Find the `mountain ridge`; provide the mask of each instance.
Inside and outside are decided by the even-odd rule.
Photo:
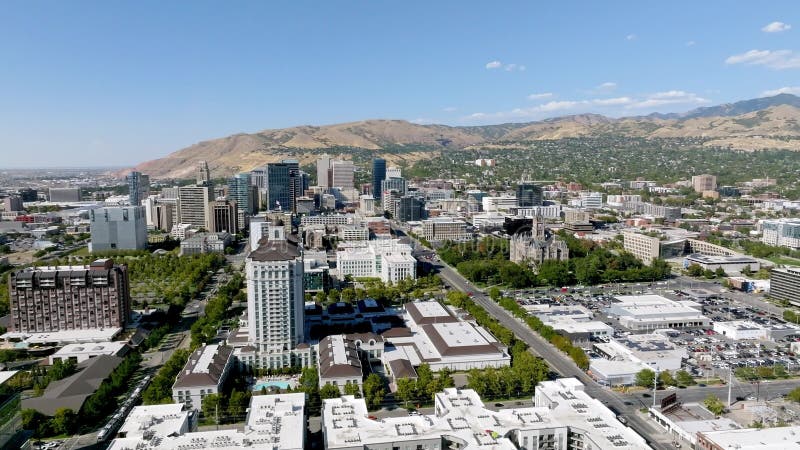
[[[134,169],[151,175],[154,179],[192,177],[197,161],[206,160],[215,176],[226,176],[287,157],[299,159],[303,163],[311,162],[323,149],[353,149],[373,152],[375,156],[385,156],[392,164],[403,160],[410,162],[434,156],[437,151],[448,149],[475,149],[481,146],[518,148],[526,141],[570,138],[595,135],[618,135],[622,137],[655,138],[683,138],[696,137],[706,139],[703,145],[745,150],[777,148],[800,150],[800,97],[789,94],[779,95],[695,109],[678,115],[666,114],[613,118],[597,114],[578,114],[551,118],[539,121],[478,126],[422,125],[396,119],[375,119],[318,126],[306,125],[280,129],[266,129],[253,133],[238,133],[225,137],[199,142],[158,159],[139,163]],[[116,173],[121,176],[127,173],[127,169]]]

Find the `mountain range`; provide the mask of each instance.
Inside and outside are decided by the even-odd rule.
[[[227,176],[288,157],[297,159],[304,163],[311,162],[327,149],[337,152],[369,151],[392,162],[403,160],[410,162],[436,156],[440,150],[450,149],[507,148],[524,150],[526,141],[547,140],[604,135],[609,136],[645,138],[702,138],[702,145],[740,150],[781,149],[800,150],[800,97],[788,94],[779,95],[696,109],[680,114],[653,114],[646,116],[611,118],[596,114],[571,115],[533,122],[478,126],[421,125],[401,120],[369,120],[322,126],[305,126],[268,130],[247,134],[242,133],[198,143],[172,153],[162,158],[141,163],[134,168],[156,179],[175,178],[192,178],[197,161],[206,160],[214,176]],[[118,173],[123,176],[129,169]]]

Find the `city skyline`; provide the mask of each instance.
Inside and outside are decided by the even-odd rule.
[[[82,8],[50,2],[33,5],[20,3],[9,6],[0,50],[8,62],[0,77],[5,105],[0,132],[0,146],[8,156],[5,167],[110,165],[129,165],[164,155],[197,142],[231,134],[307,124],[317,125],[380,118],[460,125],[531,121],[588,111],[615,117],[679,111],[783,92],[800,93],[796,77],[800,64],[796,37],[799,12],[788,2],[722,8],[720,1],[703,4],[680,2],[657,6],[625,3],[608,6],[578,2],[568,5],[473,5],[404,3],[401,7],[365,3],[357,6],[245,4],[239,8],[221,8],[213,3],[109,5],[89,2]]]

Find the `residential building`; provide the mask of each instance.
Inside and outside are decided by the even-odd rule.
[[[305,393],[291,393],[275,395],[255,395],[251,397],[243,428],[202,431],[196,431],[196,414],[185,410],[183,405],[176,404],[137,406],[130,413],[107,450],[169,450],[214,449],[229,450],[243,448],[278,450],[304,450],[306,431]]]
[[[172,388],[173,402],[185,404],[189,408],[199,410],[202,405],[202,400],[205,396],[219,393],[233,366],[234,358],[232,347],[221,345],[208,345],[204,344],[190,355],[183,369],[178,374]]]
[[[214,199],[211,186],[195,185],[197,186],[183,186],[179,187],[179,211],[180,223],[191,225],[197,228],[202,228],[207,230],[211,229],[213,219],[212,218],[209,204]]]
[[[353,162],[348,160],[333,160],[331,163],[331,175],[332,173],[331,187],[337,187],[343,189],[354,189],[354,174],[355,168]]]
[[[99,259],[86,266],[42,266],[24,269],[12,272],[9,279],[11,321],[10,326],[11,331],[23,333],[45,333],[63,330],[112,329],[124,327],[129,318],[130,310],[130,291],[126,265],[115,265],[111,259]]]
[[[145,210],[143,206],[128,206],[124,207],[106,207],[89,210],[90,219],[91,242],[90,247],[91,251],[121,250],[125,249],[132,250],[141,250],[147,248],[147,227]]]
[[[792,218],[778,219],[764,220],[761,222],[762,234],[762,243],[769,245],[783,247],[787,247],[793,249],[800,249],[800,219]]]
[[[345,388],[348,384],[357,386],[360,393],[363,383],[363,371],[358,348],[354,339],[350,339],[345,335],[331,335],[320,340],[318,347],[318,374],[320,387],[331,384],[337,387],[341,394],[345,394]]]
[[[216,253],[225,254],[225,248],[231,244],[233,239],[229,232],[200,232],[192,235],[191,237],[181,240],[180,247],[180,256]]]
[[[81,189],[78,187],[67,187],[65,188],[49,188],[48,193],[48,200],[52,203],[76,203],[81,201]]]
[[[107,355],[119,357],[123,357],[129,352],[130,348],[125,341],[108,341],[110,342],[87,343],[81,343],[69,344],[61,348],[53,354],[49,356],[49,364],[52,365],[59,361],[65,362],[70,360],[76,363],[81,363],[92,358],[102,355]]]
[[[409,245],[400,243],[398,239],[383,239],[371,241],[357,241],[341,244],[336,253],[338,275],[342,278],[349,275],[355,278],[379,278],[384,282],[395,282],[408,278],[415,279],[417,261],[412,255],[412,249]]]
[[[544,218],[540,216],[534,216],[531,220],[531,225],[529,231],[520,230],[512,237],[510,245],[510,260],[517,263],[524,263],[534,268],[536,268],[544,262],[549,260],[560,261],[565,261],[569,259],[569,251],[567,244],[546,228],[546,224]]]
[[[717,179],[715,175],[705,174],[700,175],[692,176],[691,180],[691,184],[695,192],[700,193],[707,191],[712,191],[716,190],[717,186]]]
[[[293,236],[291,239],[286,236],[284,227],[280,225],[269,226],[266,234],[259,242],[259,246],[249,254],[246,260],[247,294],[248,302],[248,326],[249,338],[255,349],[255,354],[247,356],[243,362],[254,367],[275,369],[294,366],[310,366],[312,362],[308,346],[304,344],[304,267],[302,249]],[[304,348],[297,349],[302,343]]]
[[[467,226],[465,222],[451,218],[442,217],[444,218],[427,219],[422,222],[423,232],[423,236],[428,242],[441,241],[468,241],[472,239],[472,233],[467,231]]]
[[[136,206],[142,205],[140,203],[150,195],[150,181],[149,176],[133,170],[126,178],[129,191],[129,201],[131,205]]]
[[[770,272],[770,297],[780,300],[786,301],[795,306],[800,306],[800,267],[786,267],[784,268],[773,268]]]
[[[382,183],[386,178],[386,160],[381,158],[373,158],[372,179],[372,195],[374,199],[380,199],[382,191]]]
[[[542,199],[543,191],[541,186],[529,183],[520,183],[517,187],[516,196],[517,202],[516,206],[523,208],[538,206],[542,206]]]
[[[490,449],[499,450],[533,449],[556,450],[590,449],[597,450],[647,450],[651,448],[636,432],[619,422],[615,414],[599,401],[586,394],[583,386],[577,379],[569,378],[538,383],[533,407],[520,407],[496,410],[487,408],[474,390],[449,388],[435,394],[433,414],[398,417],[389,417],[378,420],[371,419],[364,399],[347,396],[324,400],[322,408],[322,433],[325,450],[383,449],[400,448],[423,450],[455,448],[466,450]]]

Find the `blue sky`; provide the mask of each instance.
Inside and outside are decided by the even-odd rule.
[[[795,1],[741,2],[711,1],[586,1],[565,2],[445,2],[331,1],[251,2],[153,1],[119,2],[5,1],[0,19],[0,147],[3,167],[128,165],[161,156],[197,142],[234,133],[305,124],[317,125],[374,118],[395,118],[419,122],[463,125],[525,121],[588,111],[616,116],[678,111],[765,95],[781,90],[800,94],[800,9]]]

